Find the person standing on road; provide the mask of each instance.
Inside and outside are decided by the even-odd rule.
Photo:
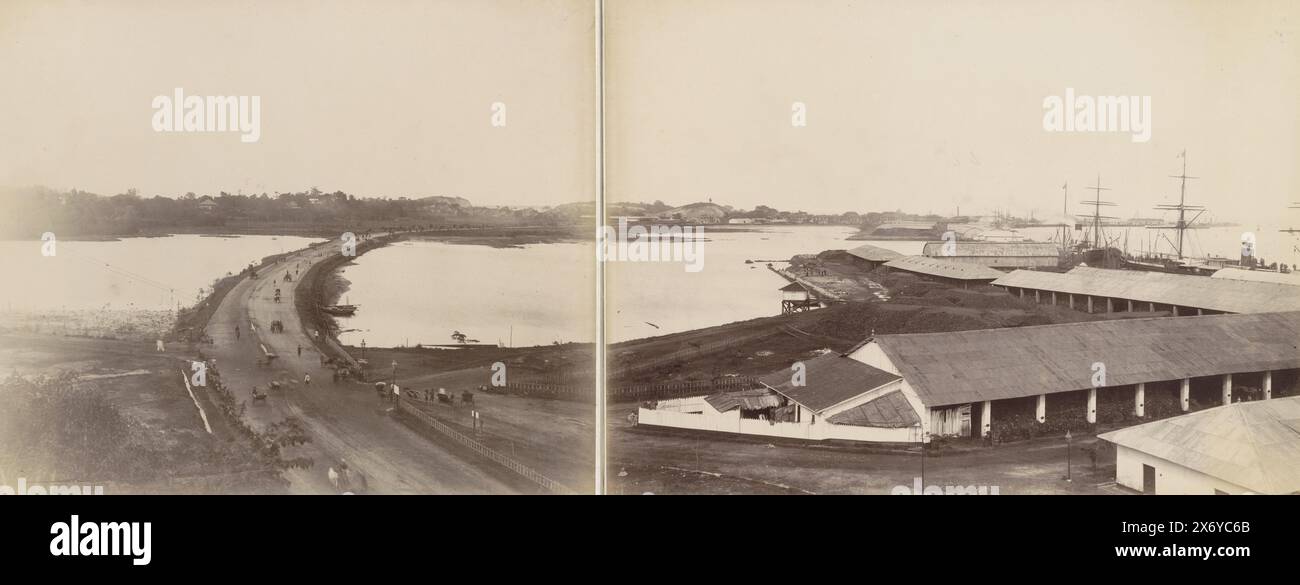
[[[241,335],[240,328],[237,324],[235,330],[237,340],[240,339]]]
[[[297,353],[298,357],[301,357],[302,353],[302,348],[300,344],[297,347]]]
[[[311,378],[309,373],[308,373],[304,375],[304,384],[305,386],[309,386],[311,381]]]

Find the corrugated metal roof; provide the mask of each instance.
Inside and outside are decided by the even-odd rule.
[[[776,371],[759,379],[762,383],[799,404],[815,412],[820,412],[825,409],[861,395],[900,378],[898,376],[833,352],[804,362],[806,386],[793,386],[792,381],[792,370],[788,368]]]
[[[1042,242],[995,242],[973,241],[956,241],[951,256],[960,257],[1048,257],[1055,258],[1059,256],[1059,249],[1055,244]],[[928,257],[944,257],[950,255],[942,253],[945,242],[929,242],[924,245],[923,254]]]
[[[766,388],[752,389],[728,392],[706,396],[705,401],[720,412],[727,412],[739,407],[745,410],[759,410],[764,408],[781,406],[782,400],[780,396]]]
[[[848,250],[847,254],[870,261],[881,262],[885,262],[903,257],[903,255],[895,251],[871,245],[864,245]]]
[[[901,428],[919,425],[921,421],[915,410],[900,391],[893,391],[863,404],[836,414],[828,418],[828,422],[847,425],[892,428]]]
[[[931,407],[1090,389],[1093,362],[1104,363],[1107,387],[1233,373],[1300,368],[1300,312],[1137,319],[921,334],[881,335],[874,339],[925,404]]]
[[[1300,396],[1232,404],[1101,434],[1099,438],[1154,456],[1260,493],[1285,494],[1300,492]]]
[[[1066,273],[1058,273],[1021,270],[1014,271],[994,281],[994,285],[1055,291],[1067,293],[1119,298],[1236,313],[1251,313],[1300,310],[1300,290],[1288,285],[1156,272],[1077,267]]]
[[[908,256],[885,263],[885,266],[900,270],[945,278],[965,280],[996,280],[1007,274],[979,264],[962,263],[923,256]]]
[[[1300,273],[1286,273],[1258,270],[1249,270],[1237,268],[1223,268],[1213,274],[1211,278],[1263,282],[1300,286]]]

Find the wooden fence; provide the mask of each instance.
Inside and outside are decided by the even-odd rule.
[[[633,400],[665,398],[698,395],[726,391],[747,389],[757,384],[757,379],[750,377],[729,377],[712,380],[706,380],[627,386],[612,388],[608,389],[608,397],[611,401],[622,400],[629,401]]]

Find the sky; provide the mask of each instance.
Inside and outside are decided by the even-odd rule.
[[[1117,217],[1154,216],[1153,205],[1176,201],[1183,150],[1190,168],[1189,201],[1210,207],[1213,220],[1269,221],[1300,198],[1300,99],[1300,4],[1289,0],[1040,2],[1031,0],[921,0],[913,2],[780,0],[609,0],[605,1],[604,112],[606,194],[610,201],[718,202],[746,209],[761,205],[823,213],[879,210],[979,214],[1003,210],[1047,219],[1060,214],[1065,182],[1073,213],[1099,175]],[[0,188],[38,185],[113,194],[135,187],[141,194],[341,190],[364,196],[460,195],[479,205],[547,205],[595,199],[597,95],[594,7],[592,0],[162,1],[122,0],[101,3],[11,0],[0,3],[0,111],[5,112],[0,150]],[[179,87],[191,95],[260,95],[261,139],[246,145],[235,134],[154,132],[152,99]],[[1069,89],[1081,96],[1150,96],[1151,139],[1134,143],[1129,132],[1047,132],[1042,101]],[[491,126],[494,102],[506,105],[506,127]],[[807,125],[791,126],[793,103],[805,104]]]
[[[225,0],[220,2],[115,0],[110,2],[7,0],[0,2],[0,109],[0,186],[74,188],[111,196],[135,187],[144,196],[196,193],[302,191],[314,186],[366,196],[462,196],[479,205],[547,205],[596,199],[596,107],[595,6],[588,0],[365,1]],[[190,96],[260,96],[261,137],[257,143],[241,143],[238,133],[159,133],[152,128],[153,98],[180,87]],[[492,126],[495,102],[505,104],[505,127]]]
[[[744,208],[760,205],[825,213],[898,209],[917,212],[988,214],[1000,209],[1041,218],[1062,215],[1062,185],[1068,182],[1071,213],[1099,177],[1117,217],[1156,216],[1153,205],[1177,200],[1182,151],[1187,151],[1190,202],[1207,205],[1214,220],[1265,221],[1284,213],[1289,202],[1300,201],[1300,122],[1296,121],[1300,86],[1300,3],[1292,1],[1147,1],[1043,2],[1034,0],[877,2],[741,0],[618,0],[606,3],[605,76],[606,194],[610,201],[718,202]],[[1133,143],[1130,133],[1047,132],[1043,127],[1045,97],[1064,96],[1067,87],[1087,96],[1151,96],[1151,136],[1147,143]],[[806,105],[806,127],[791,125],[793,102]]]

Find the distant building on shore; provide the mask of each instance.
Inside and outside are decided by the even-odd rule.
[[[1054,243],[1040,242],[987,241],[962,241],[952,242],[930,242],[925,244],[922,253],[925,257],[940,258],[954,262],[976,264],[993,268],[1055,268],[1060,260],[1060,250]]]
[[[922,256],[907,256],[884,263],[886,269],[912,273],[928,279],[944,282],[966,288],[973,284],[988,284],[1006,275],[1002,272],[979,264],[954,261],[948,258],[933,258]]]
[[[867,244],[847,250],[846,253],[850,258],[852,263],[868,270],[873,270],[890,261],[904,257],[904,255],[889,249],[879,247]]]

